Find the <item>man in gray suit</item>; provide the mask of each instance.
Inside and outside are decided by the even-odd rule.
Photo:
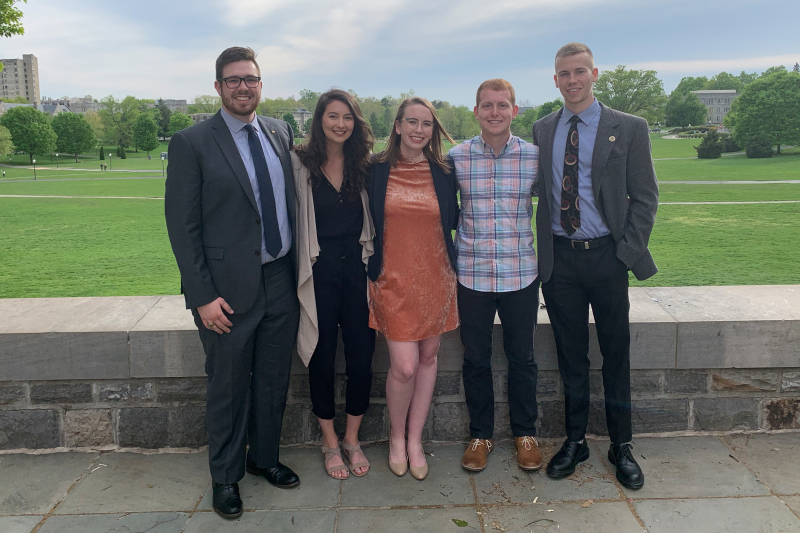
[[[628,278],[629,269],[640,280],[647,279],[658,271],[647,246],[657,210],[658,189],[651,153],[647,123],[644,119],[613,110],[599,103],[593,95],[593,85],[598,76],[591,50],[581,43],[569,43],[556,53],[554,80],[564,99],[563,108],[537,121],[533,126],[533,143],[540,147],[540,178],[534,188],[539,197],[536,219],[538,239],[539,274],[544,298],[556,341],[559,369],[564,384],[566,441],[547,466],[548,476],[561,479],[573,473],[576,465],[590,457],[585,439],[589,410],[589,306],[593,310],[600,349],[603,356],[603,378],[606,418],[611,444],[608,454],[609,461],[616,466],[616,477],[626,487],[637,489],[644,485],[644,475],[631,454],[630,345]]]
[[[179,267],[187,307],[192,311],[206,355],[207,391],[206,421],[209,437],[209,460],[212,479],[214,511],[226,518],[236,518],[243,513],[238,484],[245,472],[265,476],[270,483],[283,488],[297,486],[299,477],[278,461],[279,441],[289,379],[292,351],[296,339],[299,317],[292,246],[295,223],[295,192],[290,156],[293,139],[292,129],[283,121],[255,116],[261,93],[260,71],[252,49],[236,47],[225,50],[217,59],[215,87],[221,98],[222,108],[213,118],[173,135],[170,144],[165,196],[165,214],[170,241]]]

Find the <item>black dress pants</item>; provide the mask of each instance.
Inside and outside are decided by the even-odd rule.
[[[339,331],[341,326],[347,377],[345,413],[355,416],[362,416],[368,409],[372,377],[372,361],[375,345],[375,331],[369,327],[369,311],[367,299],[367,274],[361,258],[362,248],[357,236],[320,239],[320,254],[313,267],[313,277],[319,329],[319,340],[309,364],[309,381],[313,412],[320,419],[333,420],[335,413],[335,396],[334,391],[335,361]]]
[[[277,465],[281,430],[289,382],[292,353],[296,341],[299,319],[299,309],[293,265],[289,256],[262,265],[262,279],[255,302],[251,308],[243,313],[237,310],[227,318],[233,323],[229,333],[219,334],[206,328],[195,309],[193,313],[206,356],[205,369],[208,377],[206,411],[206,422],[209,439],[209,464],[213,481],[224,484],[236,483],[243,478],[245,471],[245,452],[248,441],[250,446],[249,455],[259,468],[269,468]]]
[[[611,442],[619,444],[631,441],[630,342],[628,284],[628,270],[625,264],[616,257],[616,244],[588,250],[574,250],[567,241],[555,238],[554,243],[554,263],[551,278],[541,287],[555,337],[560,373],[564,384],[565,398],[565,422],[567,438],[574,442],[584,438],[587,429],[590,401],[589,372],[589,305],[593,311],[599,344],[603,359],[602,375],[605,392],[606,419]]]
[[[536,395],[538,368],[534,358],[534,336],[539,305],[539,283],[537,279],[529,286],[520,290],[505,292],[479,292],[458,284],[458,305],[461,322],[460,333],[464,348],[463,376],[467,406],[470,416],[470,438],[489,439],[493,437],[494,423],[494,393],[491,364],[492,346],[495,312],[502,322],[504,351],[508,360],[508,400],[512,433],[515,437],[534,436],[538,410]]]

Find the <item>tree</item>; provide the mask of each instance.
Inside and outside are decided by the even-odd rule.
[[[710,129],[705,135],[702,140],[699,147],[694,147],[700,159],[716,159],[721,157],[723,149],[719,134],[716,129]]]
[[[134,126],[134,138],[137,146],[146,152],[149,157],[149,152],[155,149],[159,146],[158,134],[159,128],[155,121],[151,117],[144,115],[140,115]]]
[[[283,115],[282,119],[290,125],[295,136],[299,136],[299,127],[292,113],[287,112]]]
[[[747,158],[771,158],[774,154],[770,139],[763,135],[755,135],[748,138],[745,145],[746,154]]]
[[[85,120],[91,126],[96,137],[101,140],[106,140],[105,135],[105,129],[103,124],[102,119],[99,113],[92,111],[88,111],[83,114]]]
[[[389,131],[387,127],[384,123],[382,117],[378,116],[374,111],[369,118],[370,124],[375,138],[384,138],[389,135]]]
[[[0,156],[5,156],[14,153],[15,149],[12,141],[12,137],[10,131],[6,128],[4,126],[0,126]]]
[[[542,119],[563,106],[563,101],[561,98],[557,98],[557,99],[550,102],[546,102],[540,105],[537,109],[537,113],[536,120]]]
[[[101,161],[105,159],[104,151],[104,146],[101,145],[99,153],[99,160],[101,160]]]
[[[158,116],[155,120],[158,127],[158,136],[165,140],[169,131],[169,125],[172,112],[166,105],[163,99],[159,99],[157,102],[156,109],[158,112]]]
[[[524,113],[520,114],[512,121],[511,128],[513,134],[520,137],[531,135],[532,125],[536,120],[538,115],[537,110],[533,108],[529,108]]]
[[[708,78],[704,76],[698,77],[683,77],[675,89],[672,94],[678,93],[685,95],[697,90],[702,90],[708,81]]]
[[[34,154],[45,155],[54,151],[57,137],[50,123],[48,116],[32,107],[17,107],[9,110],[0,118],[0,125],[8,129],[11,134],[16,150],[28,154],[32,164]]]
[[[313,111],[316,107],[318,101],[321,94],[307,89],[302,89],[299,94],[300,97],[299,102],[302,107],[309,110]]]
[[[759,77],[758,72],[748,73],[741,71],[738,77],[742,84],[746,85],[750,83]]]
[[[762,77],[746,86],[740,96],[734,100],[730,111],[724,120],[724,125],[733,131],[733,136],[738,144],[747,146],[747,140],[753,136],[766,136],[773,146],[777,146],[778,155],[782,144],[800,144],[800,73],[783,71],[776,72],[766,77]]]
[[[76,113],[60,113],[52,119],[52,126],[57,135],[56,148],[58,152],[73,154],[77,163],[79,154],[88,152],[94,148],[96,143],[96,138],[93,130],[90,124],[85,120],[84,116]]]
[[[221,102],[219,96],[207,95],[197,95],[192,103],[188,107],[188,114],[201,113],[216,113],[221,107]]]
[[[172,136],[177,132],[192,126],[193,125],[193,121],[191,117],[185,114],[178,112],[173,112],[170,119],[169,130],[169,135]]]
[[[140,113],[140,102],[134,96],[128,96],[121,101],[116,100],[112,94],[100,100],[101,108],[99,112],[105,131],[108,140],[114,141],[115,143],[124,147],[129,146],[132,142],[133,130],[133,126]]]
[[[24,35],[24,30],[22,23],[22,18],[23,14],[21,10],[13,5],[23,2],[27,3],[27,0],[0,0],[0,37],[8,38],[14,35]],[[0,70],[2,70],[2,64],[0,64]]]
[[[766,77],[776,72],[787,72],[786,66],[780,65],[776,66],[770,67],[763,72],[760,77]]]
[[[21,103],[25,104],[29,103],[27,99],[23,96],[19,95],[13,98],[5,97],[7,98],[0,98],[0,102],[1,101],[8,103]],[[0,71],[2,71],[2,63],[0,63]]]
[[[800,72],[800,63],[796,62],[793,68],[793,72]]]
[[[594,86],[594,93],[599,101],[616,110],[640,116],[651,122],[663,120],[663,111],[665,103],[663,84],[657,77],[656,71],[650,70],[626,70],[624,66],[618,66],[615,70],[604,72],[598,79]]]
[[[704,85],[703,89],[710,90],[735,90],[741,92],[744,86],[741,80],[737,77],[727,72],[722,72],[708,80],[708,82]]]
[[[707,114],[707,108],[694,93],[681,94],[676,89],[671,95],[667,102],[665,112],[666,126],[674,126],[685,127],[691,124],[702,124],[706,122]]]

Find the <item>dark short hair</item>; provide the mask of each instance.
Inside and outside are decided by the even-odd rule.
[[[223,68],[228,64],[239,61],[251,61],[256,67],[260,76],[260,68],[256,60],[256,53],[250,47],[230,47],[222,52],[218,57],[216,61],[216,79],[221,80],[223,76]]]
[[[587,45],[575,42],[571,42],[561,47],[557,52],[555,58],[555,62],[556,64],[559,58],[575,55],[586,52],[591,60],[592,67],[594,67],[594,60],[592,51]]]

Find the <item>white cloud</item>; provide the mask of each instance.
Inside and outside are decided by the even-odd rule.
[[[793,65],[800,56],[800,51],[792,54],[754,57],[747,57],[716,59],[681,60],[671,61],[648,61],[626,65],[630,69],[646,69],[655,70],[660,73],[684,73],[688,74],[705,73],[711,73],[715,74],[722,71],[737,73],[741,71],[754,71],[780,65]],[[602,69],[613,69],[616,67],[607,65]]]

